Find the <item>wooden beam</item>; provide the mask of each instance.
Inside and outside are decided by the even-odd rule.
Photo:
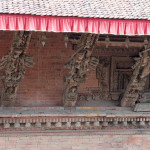
[[[127,42],[118,42],[120,41],[117,42],[109,41],[109,47],[127,47]],[[144,42],[129,42],[128,44],[128,48],[132,47],[136,47],[143,48],[145,44]],[[96,44],[96,45],[102,47],[104,47],[108,44],[104,41],[98,41]]]
[[[23,79],[26,71],[25,66],[32,67],[33,67],[33,57],[29,56],[25,54],[29,46],[29,44],[31,37],[31,32],[25,31],[19,31],[14,33],[13,39],[10,50],[4,55],[0,61],[0,69],[5,69],[5,73],[4,76],[1,77],[2,84],[3,86],[1,98],[1,106],[14,106],[17,94],[17,91],[20,83]]]
[[[96,46],[103,47],[108,47],[106,46],[113,47],[122,47],[126,48],[127,46],[127,42],[125,41],[126,42],[114,41],[108,41],[110,42],[106,41],[97,41],[96,44]],[[143,48],[145,44],[145,42],[129,42],[128,44],[128,48],[133,47]],[[78,44],[79,40],[72,39],[68,40],[73,44]]]

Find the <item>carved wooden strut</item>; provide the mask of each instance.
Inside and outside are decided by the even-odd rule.
[[[92,70],[90,69],[95,69],[98,64],[98,59],[94,58],[96,57],[91,57],[91,55],[97,40],[98,40],[99,35],[93,34],[82,34],[80,43],[78,44],[76,53],[70,58],[70,62],[65,65],[65,67],[69,68],[70,70],[69,74],[65,77],[65,81],[66,85],[63,97],[63,100],[64,106],[71,107],[76,105],[78,94],[78,88],[81,83],[85,82],[86,78],[86,72]]]
[[[33,57],[25,54],[27,49],[28,49],[31,36],[31,32],[25,31],[17,31],[19,32],[15,32],[10,50],[0,59],[0,70],[4,69],[5,67],[5,72],[4,76],[1,77],[2,84],[3,86],[1,98],[1,106],[13,106],[15,102],[17,94],[17,90],[20,83],[23,79],[26,71],[25,66],[32,67],[33,67],[34,62],[33,61]]]
[[[123,97],[121,101],[121,106],[134,106],[136,102],[137,101],[138,101],[140,94],[141,91],[143,90],[146,83],[147,75],[149,75],[150,73],[150,58],[148,54],[150,49],[147,49],[143,51],[138,55],[141,57],[135,58],[136,62],[134,66],[133,67],[134,70],[129,83],[127,86],[126,90]]]

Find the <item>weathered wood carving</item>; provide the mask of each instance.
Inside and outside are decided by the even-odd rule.
[[[99,57],[99,64],[97,65],[96,72],[96,77],[98,80],[98,88],[99,86],[102,90],[103,88],[103,91],[108,91],[109,89],[109,85],[107,84],[109,84],[108,80],[109,76],[108,78],[109,75],[107,75],[107,71],[108,73],[109,71],[110,60],[109,57]]]
[[[77,45],[77,50],[75,54],[70,58],[70,62],[65,65],[65,67],[69,68],[70,70],[69,74],[65,77],[66,87],[64,92],[63,99],[64,106],[70,107],[75,106],[77,100],[78,94],[78,88],[81,83],[85,82],[86,78],[86,72],[92,70],[90,69],[95,69],[98,63],[98,61],[95,57],[91,57],[92,52],[94,48],[95,44],[98,39],[99,35],[91,34],[84,34],[81,36],[81,40],[78,46]]]
[[[4,69],[5,67],[5,73],[3,77],[1,77],[2,84],[3,86],[1,98],[1,106],[13,106],[15,102],[17,93],[17,90],[20,83],[23,79],[26,71],[25,66],[32,67],[33,67],[33,57],[25,54],[27,49],[28,49],[29,43],[31,36],[31,32],[23,31],[19,31],[14,33],[13,41],[10,49],[2,58],[0,61],[0,69]]]
[[[141,91],[143,90],[146,83],[147,76],[150,72],[150,57],[148,56],[149,50],[148,48],[147,50],[145,50],[140,53],[138,58],[135,58],[136,62],[134,66],[133,67],[134,70],[129,83],[127,86],[126,90],[123,97],[121,101],[121,106],[134,106],[136,102],[137,101],[138,101],[140,94]]]
[[[100,98],[98,99],[108,99],[109,95],[110,95],[109,92],[109,76],[110,62],[110,58],[108,57],[99,57],[99,64],[97,65],[96,72],[96,77],[98,80],[98,88],[94,90],[90,91],[93,93],[93,92],[97,94],[96,95]],[[93,97],[95,100],[94,95],[96,94],[93,94]]]

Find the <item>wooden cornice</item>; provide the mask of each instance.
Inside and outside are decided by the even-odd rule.
[[[59,110],[45,109],[41,110],[43,109],[31,110],[33,109],[25,110],[13,110],[5,111],[7,110],[0,111],[0,131],[23,131],[54,130],[86,130],[107,129],[112,129],[110,130],[120,129],[124,130],[125,129],[150,129],[150,113],[146,112],[148,113],[133,112],[131,108],[122,108],[118,107],[116,110],[112,110],[116,108],[109,108],[107,111],[105,107],[105,109],[97,108],[94,110],[89,109],[91,108],[77,108],[73,111],[60,109]]]

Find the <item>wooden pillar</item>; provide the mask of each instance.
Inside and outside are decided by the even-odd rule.
[[[86,72],[89,71],[94,68],[95,69],[98,63],[98,61],[95,57],[91,57],[92,52],[98,39],[99,35],[93,34],[82,34],[80,41],[77,47],[77,51],[71,57],[69,63],[68,62],[65,66],[70,69],[69,73],[68,74],[65,78],[65,89],[63,97],[63,103],[65,107],[72,107],[76,105],[78,94],[78,88],[80,84],[85,82],[86,78]]]
[[[14,33],[13,39],[10,50],[4,55],[0,61],[0,69],[5,69],[4,77],[3,75],[1,78],[2,84],[3,86],[1,98],[1,106],[5,106],[3,107],[10,106],[14,106],[17,94],[17,90],[20,83],[23,79],[26,71],[25,66],[32,67],[33,67],[33,58],[32,56],[28,56],[25,54],[27,49],[28,49],[30,40],[31,38],[31,32],[25,31],[18,31]]]

